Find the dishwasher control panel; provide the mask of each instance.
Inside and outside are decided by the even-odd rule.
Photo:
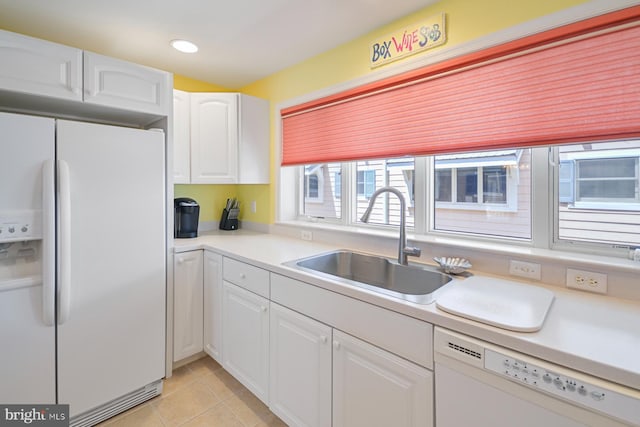
[[[640,426],[640,399],[614,390],[620,386],[609,383],[560,367],[541,366],[544,363],[530,361],[487,348],[484,348],[484,368],[508,379],[574,403],[621,419]]]

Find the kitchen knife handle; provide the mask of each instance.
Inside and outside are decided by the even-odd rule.
[[[59,235],[59,261],[58,265],[59,269],[58,312],[58,324],[62,325],[69,319],[71,300],[71,277],[70,273],[71,263],[71,219],[70,210],[71,206],[70,181],[70,176],[68,164],[63,160],[58,160],[58,192],[59,214],[59,223],[58,227]]]
[[[48,160],[44,162],[42,169],[42,195],[43,197],[42,204],[42,289],[43,321],[46,326],[53,326],[55,322],[55,178],[54,160]]]

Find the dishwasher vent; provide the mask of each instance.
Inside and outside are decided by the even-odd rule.
[[[457,352],[462,353],[480,360],[482,359],[482,355],[481,353],[459,345],[450,341],[448,343],[448,347],[453,350]]]
[[[437,327],[434,330],[434,358],[436,362],[440,362],[440,357],[447,357],[452,358],[464,363],[480,368],[484,368],[485,350],[484,346],[474,339],[470,337]]]

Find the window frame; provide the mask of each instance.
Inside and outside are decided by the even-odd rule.
[[[442,230],[435,229],[433,208],[429,201],[435,196],[434,180],[432,173],[436,170],[434,156],[416,157],[414,161],[415,199],[415,226],[406,228],[417,236],[439,236],[453,239],[460,237],[467,241],[494,243],[573,252],[625,256],[629,246],[622,244],[559,239],[559,205],[560,159],[559,146],[531,148],[531,239],[516,238]],[[343,162],[341,166],[342,185],[340,191],[341,203],[340,218],[329,218],[311,217],[303,214],[298,210],[297,220],[342,227],[344,226],[365,229],[393,230],[394,234],[397,225],[369,224],[359,223],[355,210],[356,162]],[[304,172],[303,166],[292,168]]]
[[[475,210],[505,212],[516,212],[518,208],[518,193],[517,195],[518,179],[517,168],[513,168],[509,166],[504,166],[506,174],[506,203],[496,203],[484,202],[484,172],[485,166],[476,166],[467,168],[438,168],[435,172],[447,170],[451,171],[451,201],[434,201],[436,208],[466,210]],[[457,200],[457,188],[458,176],[457,171],[461,169],[475,169],[476,169],[477,182],[476,183],[476,195],[477,201],[473,202],[462,202]],[[436,177],[434,172],[433,186],[437,185]],[[496,167],[494,165],[485,167]]]

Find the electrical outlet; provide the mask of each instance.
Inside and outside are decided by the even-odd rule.
[[[311,231],[306,230],[302,230],[301,233],[301,238],[302,240],[311,241],[313,240],[313,236]]]
[[[252,213],[256,213],[257,211],[257,205],[255,200],[252,200],[250,204],[250,209]]]
[[[541,280],[541,268],[540,264],[514,260],[511,260],[510,263],[509,273],[512,275],[530,279]]]
[[[607,276],[606,274],[580,270],[571,269],[567,269],[566,281],[567,287],[596,293],[607,294]]]

